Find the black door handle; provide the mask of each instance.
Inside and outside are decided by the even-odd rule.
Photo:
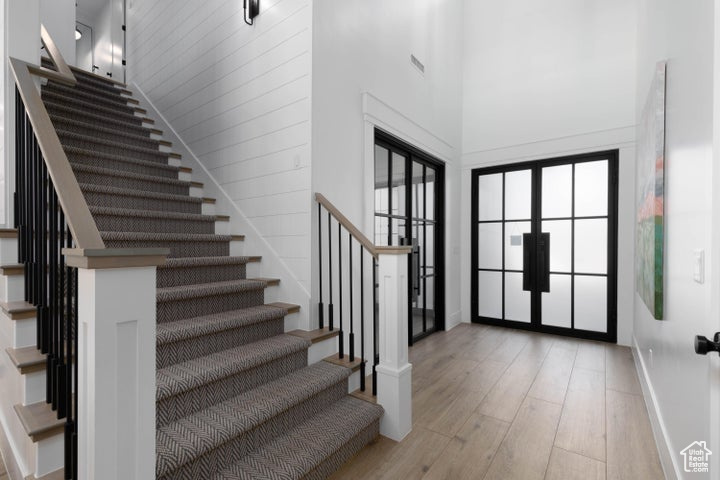
[[[695,352],[700,355],[706,355],[710,352],[718,352],[720,355],[720,332],[716,332],[712,341],[707,338],[708,337],[696,335],[694,344]]]
[[[534,271],[535,271],[533,259],[534,260],[533,250],[534,246],[534,235],[531,233],[523,233],[523,291],[530,291],[534,289],[535,279]]]
[[[540,278],[540,292],[550,292],[550,233],[540,233],[538,249],[539,251]]]

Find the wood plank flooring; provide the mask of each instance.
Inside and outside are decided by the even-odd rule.
[[[579,480],[659,480],[664,479],[631,353],[627,347],[480,325],[462,324],[448,332],[436,333],[410,348],[410,360],[413,365],[413,430],[401,443],[382,438],[362,451],[333,476],[332,480],[379,480],[412,479],[435,480]]]

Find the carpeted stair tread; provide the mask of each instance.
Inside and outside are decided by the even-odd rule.
[[[103,240],[130,241],[153,241],[176,242],[227,242],[232,241],[232,235],[202,234],[188,234],[166,233],[125,232],[100,232]]]
[[[156,397],[157,401],[191,390],[256,367],[291,354],[306,350],[311,346],[311,342],[292,336],[283,334],[274,337],[188,361],[157,370],[156,377]]]
[[[134,131],[139,134],[147,133],[148,138],[150,135],[150,130],[142,125],[142,118],[133,115],[131,118],[124,117],[116,118],[96,114],[85,110],[75,108],[70,105],[63,103],[59,103],[47,98],[43,98],[44,103],[49,112],[56,112],[66,117],[88,119],[102,125],[114,125],[118,127]]]
[[[212,480],[289,479],[300,479],[310,474],[349,442],[358,434],[378,421],[383,412],[383,408],[349,396],[336,402],[325,410],[306,421],[285,434],[260,447],[240,461],[218,473]]]
[[[80,183],[79,185],[82,191],[87,192],[98,193],[121,196],[136,197],[150,200],[163,200],[186,203],[194,204],[201,206],[203,202],[203,198],[185,195],[171,194],[160,192],[155,192],[132,189],[91,184],[86,184]]]
[[[167,259],[166,263],[158,268],[166,269],[175,268],[201,267],[210,266],[233,265],[242,265],[254,261],[255,257],[243,256],[229,256],[225,257],[198,257],[176,258],[171,258]]]
[[[67,95],[52,91],[46,90],[42,92],[42,100],[50,100],[56,103],[72,105],[76,108],[87,110],[103,116],[116,117],[122,117],[127,119],[136,117],[134,107],[127,106],[107,107],[103,105],[97,105],[91,102],[76,98],[71,95]]]
[[[170,185],[190,188],[192,182],[177,179],[161,177],[117,170],[80,164],[73,164],[72,166],[73,170],[111,177],[120,177],[128,179],[139,180],[143,181]]]
[[[95,148],[101,148],[105,147],[149,156],[156,158],[160,161],[167,162],[169,157],[169,153],[160,151],[158,148],[148,148],[97,138],[93,136],[80,134],[60,129],[56,127],[56,131],[63,145],[72,141],[80,142],[91,145]]]
[[[159,428],[156,434],[157,453],[156,472],[157,477],[165,475],[231,440],[248,432],[337,383],[345,381],[351,373],[348,369],[323,362],[317,363],[265,384],[231,399]]]
[[[73,128],[78,129],[89,134],[97,134],[118,137],[113,141],[131,146],[138,146],[142,145],[146,148],[153,149],[159,149],[160,142],[145,135],[137,133],[126,132],[116,127],[112,128],[96,124],[92,124],[78,120],[54,114],[50,114],[51,119],[56,128],[66,132]]]
[[[214,215],[191,214],[178,212],[157,211],[147,210],[128,209],[111,207],[89,206],[90,211],[94,215],[129,217],[152,218],[156,219],[189,220],[199,222],[215,223],[216,219]]]
[[[173,175],[176,180],[180,171],[180,167],[170,165],[157,162],[144,160],[85,149],[72,146],[64,146],[64,150],[69,157],[71,163],[82,163],[77,161],[77,157],[88,157],[99,160],[110,162],[129,164],[136,166],[141,169],[149,169],[155,171],[167,172],[167,175]],[[108,167],[99,167],[103,169]],[[117,170],[116,167],[111,170]],[[136,174],[141,172],[132,172]],[[174,178],[169,176],[166,178]],[[157,175],[147,174],[153,176]]]
[[[212,296],[234,294],[240,294],[253,290],[263,289],[268,286],[268,282],[263,280],[256,280],[241,279],[234,280],[194,285],[184,285],[172,287],[157,288],[157,302],[160,303]]]
[[[286,314],[285,310],[269,305],[257,306],[186,319],[165,323],[157,324],[157,345],[163,345],[213,334],[262,322],[283,318]]]
[[[65,95],[71,95],[75,98],[81,99],[84,101],[101,104],[112,108],[117,106],[124,107],[128,106],[127,100],[119,96],[109,95],[101,95],[85,90],[81,88],[77,88],[56,83],[49,83],[43,87],[43,92],[50,91]]]
[[[101,97],[126,100],[119,88],[114,87],[111,89],[97,86],[97,84],[80,81],[74,86],[74,89]],[[51,80],[47,83],[49,87],[54,87],[58,85],[65,86],[62,84]]]

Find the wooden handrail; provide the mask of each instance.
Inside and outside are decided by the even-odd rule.
[[[315,200],[319,203],[348,231],[350,235],[364,247],[373,257],[377,258],[381,254],[411,254],[412,246],[377,246],[372,242],[349,220],[321,193],[315,193]]]
[[[9,58],[10,65],[21,97],[24,103],[28,118],[33,127],[37,141],[56,191],[61,206],[77,247],[84,249],[103,249],[105,246],[65,153],[36,86],[30,74],[44,71],[57,73],[34,66],[15,58]]]
[[[57,69],[57,72],[43,67],[39,67],[32,65],[28,65],[31,73],[69,85],[74,86],[77,82],[76,78],[72,71],[64,59],[58,48],[44,26],[45,25],[41,25],[41,41],[51,60]]]

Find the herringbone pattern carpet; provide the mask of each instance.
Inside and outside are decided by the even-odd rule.
[[[378,435],[381,408],[347,395],[349,369],[324,362],[308,366],[309,341],[283,333],[286,309],[265,304],[266,281],[246,279],[246,265],[253,258],[229,256],[232,236],[215,234],[215,215],[202,215],[202,199],[190,196],[191,182],[180,179],[180,167],[171,164],[170,157],[117,86],[99,77],[77,72],[78,83],[74,88],[51,82],[42,87],[42,97],[107,248],[169,248],[170,259],[157,273],[157,427],[157,479],[169,480],[325,478]]]

